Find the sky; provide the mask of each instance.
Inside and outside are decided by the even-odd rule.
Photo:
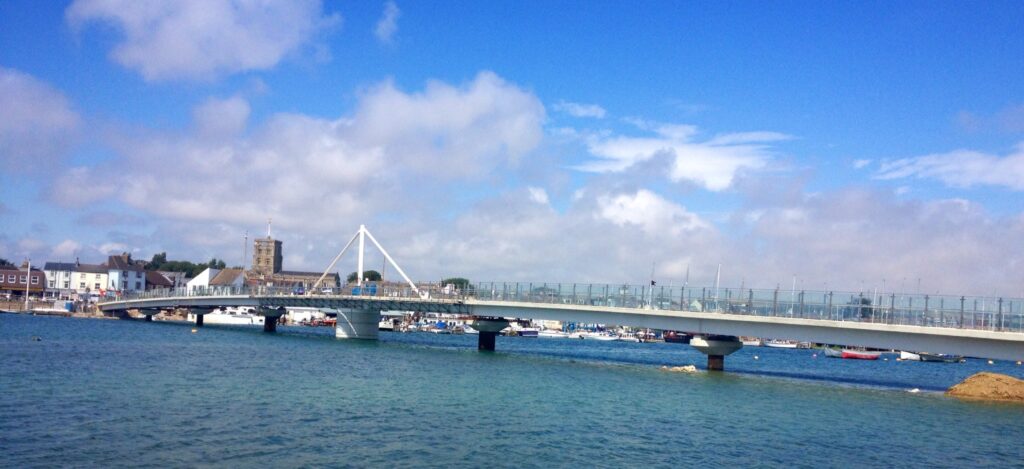
[[[170,259],[202,261],[215,257],[240,266],[254,237],[270,234],[283,241],[285,269],[322,271],[363,223],[413,279],[426,281],[455,276],[481,281],[643,283],[712,285],[721,266],[721,285],[737,287],[1024,296],[1024,2],[627,2],[211,0],[152,2],[124,0],[0,1],[0,257],[12,260],[102,262],[108,254],[128,252],[140,260],[165,251]],[[368,268],[389,271],[379,253],[368,249]],[[347,255],[336,270],[355,271],[355,256]]]

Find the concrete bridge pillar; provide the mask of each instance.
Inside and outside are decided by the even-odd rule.
[[[190,308],[190,312],[195,316],[195,324],[198,328],[203,326],[203,319],[205,315],[211,313],[215,308],[194,308]]]
[[[470,326],[479,331],[478,342],[478,350],[483,351],[495,351],[496,335],[510,324],[507,320],[500,318],[474,318]]]
[[[284,307],[274,308],[268,308],[262,307],[258,309],[258,313],[264,317],[263,331],[269,333],[276,332],[277,324],[281,316],[285,315],[287,311]]]
[[[351,339],[363,339],[374,340],[378,339],[378,327],[381,315],[379,310],[339,310],[337,317],[336,330],[335,332],[336,338]]]
[[[152,322],[153,320],[153,315],[151,314],[145,314],[144,319],[145,322]]]
[[[690,345],[708,357],[707,368],[710,371],[724,371],[724,357],[742,348],[743,344],[736,336],[695,336],[690,340]]]

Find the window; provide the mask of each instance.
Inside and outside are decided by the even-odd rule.
[[[79,288],[81,289],[85,289],[86,287],[86,285],[84,281],[82,282],[80,282],[80,284]]]
[[[27,284],[27,276],[25,275],[21,275],[20,277],[20,281],[19,283],[23,284]]]
[[[94,279],[97,280],[101,279],[100,278],[100,273],[99,275],[98,273],[94,275]]]
[[[94,288],[95,290],[99,290],[100,288],[100,282],[99,284],[98,282],[94,284]]]
[[[136,290],[140,290],[142,289],[141,282],[135,282],[135,288]]]
[[[48,287],[50,288],[54,288],[55,286],[55,281],[53,280],[49,280],[48,283]]]
[[[65,280],[63,284],[63,288],[65,289],[69,289],[70,287],[70,282],[69,280]]]
[[[39,277],[37,276],[32,276],[31,279],[31,283],[34,285],[38,285],[39,283]]]
[[[8,275],[8,283],[15,283],[16,279],[16,276],[12,274],[10,275]]]

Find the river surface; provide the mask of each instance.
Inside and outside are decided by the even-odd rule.
[[[989,370],[1024,378],[1024,368],[1010,362],[949,364],[909,362],[824,359],[813,351],[748,347],[726,358],[726,373],[670,373],[660,367],[695,364],[703,370],[706,359],[686,345],[498,337],[496,353],[476,352],[476,336],[382,333],[379,342],[334,340],[332,329],[281,327],[275,335],[252,329],[207,326],[193,333],[190,324],[0,315],[0,466],[9,467],[318,467],[611,467],[707,465],[829,467],[1020,467],[1024,462],[1024,405],[960,402],[938,392],[978,371]]]

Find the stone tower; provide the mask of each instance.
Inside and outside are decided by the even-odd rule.
[[[267,275],[272,275],[281,271],[282,267],[282,242],[269,237],[254,239],[254,247],[252,265],[252,270]]]

